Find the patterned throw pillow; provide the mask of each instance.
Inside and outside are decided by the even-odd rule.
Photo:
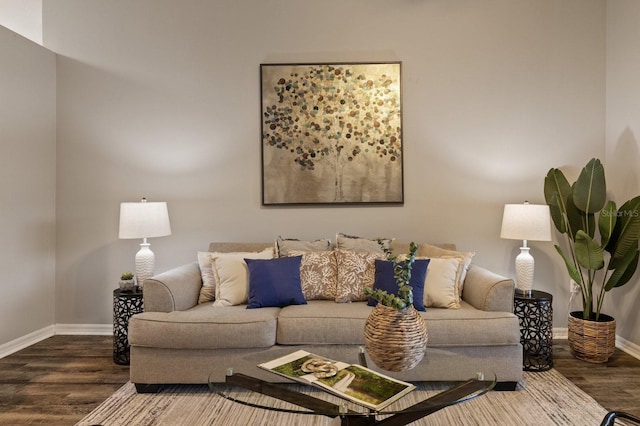
[[[385,253],[380,252],[358,252],[347,250],[336,249],[335,252],[337,262],[338,274],[337,287],[335,301],[341,303],[359,301],[364,301],[368,299],[364,293],[364,287],[372,288],[375,280],[375,259],[386,259]]]
[[[337,263],[334,251],[313,251],[311,252],[294,250],[289,252],[289,256],[302,256],[300,271],[300,275],[302,291],[306,300],[334,300],[336,297],[337,275]]]

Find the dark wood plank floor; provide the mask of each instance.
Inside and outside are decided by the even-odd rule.
[[[112,338],[108,336],[55,336],[0,360],[0,425],[72,425],[81,419],[128,380],[128,367],[114,364],[112,360]],[[566,340],[554,341],[554,360],[556,369],[571,380],[609,410],[624,410],[640,417],[640,361],[618,350],[608,363],[603,365],[593,365],[574,359],[570,354]]]

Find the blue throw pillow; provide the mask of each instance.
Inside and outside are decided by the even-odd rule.
[[[248,267],[249,273],[249,289],[247,309],[265,307],[283,307],[289,305],[298,305],[307,303],[302,292],[300,276],[300,265],[302,256],[290,257],[268,259],[244,259]]]
[[[409,282],[413,289],[413,304],[416,310],[421,311],[426,311],[424,304],[424,287],[429,259],[419,259],[414,261]],[[393,262],[385,260],[375,260],[375,279],[373,289],[381,289],[387,291],[387,293],[397,295],[398,287],[394,275]],[[378,301],[369,297],[368,306],[376,306]]]

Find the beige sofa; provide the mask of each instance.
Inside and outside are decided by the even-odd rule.
[[[358,363],[360,350],[364,346],[363,333],[365,321],[372,309],[366,302],[339,303],[329,300],[311,300],[305,305],[248,309],[244,305],[213,308],[210,303],[197,304],[202,281],[199,263],[193,262],[158,275],[144,282],[144,312],[131,317],[128,333],[131,352],[130,378],[140,393],[157,391],[161,384],[223,382],[229,369],[273,382],[282,381],[281,377],[256,368],[257,364],[303,349],[316,354],[351,363]],[[460,309],[429,308],[421,314],[426,321],[429,338],[425,357],[416,368],[401,373],[383,372],[399,379],[410,381],[461,381],[474,377],[477,372],[498,376],[498,389],[513,390],[522,378],[522,352],[518,319],[513,313],[514,282],[471,263],[465,279]],[[256,251],[270,244],[212,244],[209,251]],[[368,367],[380,371],[372,361],[368,360]]]

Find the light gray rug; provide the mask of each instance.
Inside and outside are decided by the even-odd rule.
[[[136,394],[134,384],[127,383],[76,425],[130,426],[167,425],[213,425],[236,426],[259,425],[287,426],[298,425],[328,425],[339,424],[339,420],[325,417],[269,411],[250,407],[227,400],[209,390],[207,386],[184,385],[167,387],[157,394]],[[534,373],[524,373],[524,381],[515,392],[490,392],[470,401],[444,409],[413,423],[421,425],[515,425],[599,425],[607,411],[594,400],[554,369],[546,372]],[[451,386],[443,383],[422,383],[417,389],[401,400],[405,406],[418,402]]]

